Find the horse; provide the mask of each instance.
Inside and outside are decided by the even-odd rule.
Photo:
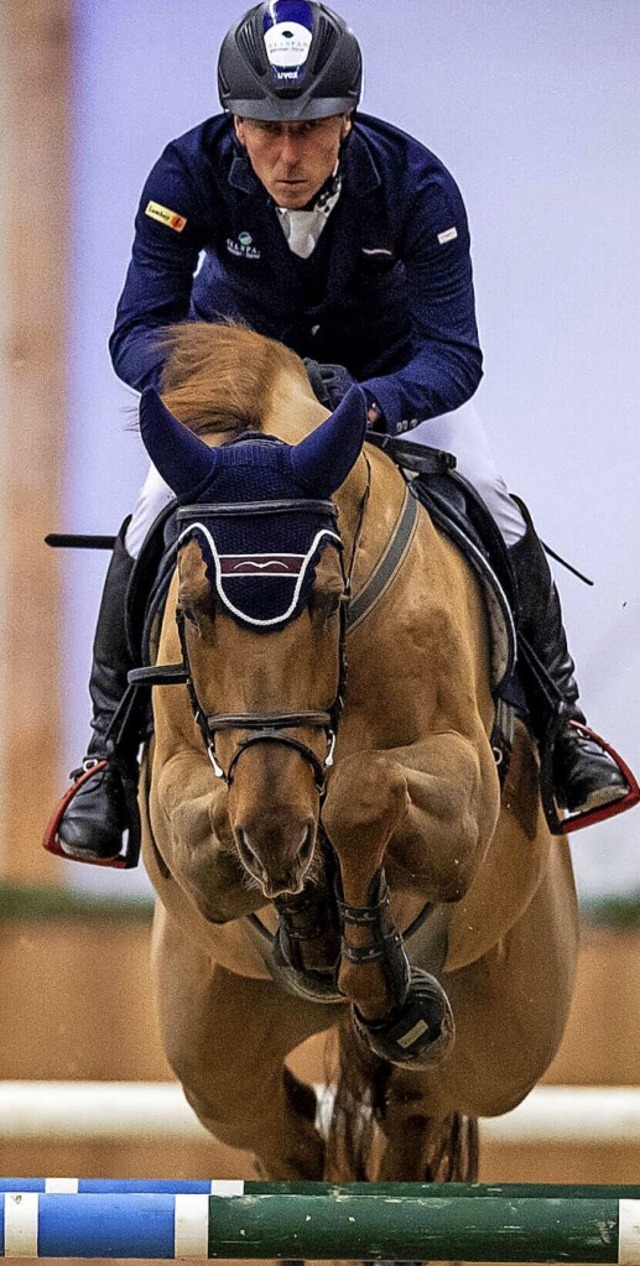
[[[193,322],[164,331],[166,361],[161,387],[142,394],[139,425],[148,454],[177,497],[176,564],[154,645],[153,734],[143,766],[140,792],[144,862],[156,895],[151,971],[165,1054],[196,1115],[218,1141],[253,1154],[257,1174],[272,1180],[467,1180],[477,1172],[477,1118],[505,1113],[521,1101],[544,1074],[561,1041],[572,997],[578,942],[577,904],[568,843],[551,836],[540,804],[537,748],[525,724],[516,720],[509,771],[502,787],[491,740],[495,708],[486,602],[477,576],[462,553],[434,524],[397,465],[369,439],[365,395],[356,385],[332,414],[313,396],[303,363],[293,351],[244,327]],[[287,1057],[305,1040],[321,1033],[338,1048],[334,1108],[328,1131],[318,1124],[316,1092],[290,1069]]]

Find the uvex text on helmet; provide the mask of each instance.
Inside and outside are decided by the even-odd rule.
[[[224,109],[240,117],[267,121],[310,120],[350,112],[358,105],[362,82],[362,58],[357,40],[343,19],[317,0],[269,0],[255,6],[228,32],[221,46],[218,65],[218,81],[220,100]]]

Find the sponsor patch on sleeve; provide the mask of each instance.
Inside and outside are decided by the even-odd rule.
[[[153,201],[149,201],[145,209],[145,214],[151,218],[166,225],[177,232],[182,232],[187,222],[187,218]]]
[[[453,226],[438,234],[437,237],[439,244],[445,244],[456,239],[458,235],[457,228]]]

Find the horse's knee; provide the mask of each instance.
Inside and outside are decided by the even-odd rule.
[[[337,765],[330,781],[323,816],[329,836],[342,855],[351,850],[361,855],[363,839],[369,851],[377,845],[383,851],[392,833],[397,830],[410,808],[410,801],[405,774],[399,763],[381,753],[374,752],[346,758]]]

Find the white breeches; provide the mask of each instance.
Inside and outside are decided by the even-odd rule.
[[[517,503],[511,499],[504,479],[496,467],[485,430],[475,404],[471,400],[457,410],[424,422],[403,437],[409,440],[442,449],[454,454],[457,460],[457,470],[480,494],[496,522],[508,547],[515,545],[525,534],[526,525]]]
[[[508,547],[513,545],[525,534],[525,523],[517,504],[510,498],[507,487],[494,462],[484,428],[474,404],[469,402],[458,410],[424,422],[403,437],[412,441],[442,449],[455,454],[459,473],[476,488],[496,521]],[[137,557],[147,532],[158,515],[173,498],[173,494],[156,469],[151,465],[135,506],[125,538],[126,549],[133,558]]]
[[[134,507],[125,537],[125,548],[132,558],[137,558],[148,530],[162,510],[174,499],[174,493],[162,478],[154,465],[150,464],[148,472]]]

